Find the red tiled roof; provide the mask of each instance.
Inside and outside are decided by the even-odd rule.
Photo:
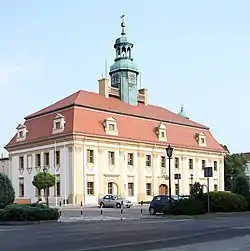
[[[220,144],[215,140],[207,127],[185,118],[163,108],[151,105],[146,106],[142,103],[137,106],[132,106],[121,101],[115,98],[105,98],[99,94],[85,91],[79,91],[54,104],[26,117],[25,125],[27,125],[28,133],[25,141],[17,143],[15,137],[10,141],[6,147],[12,146],[26,142],[30,142],[41,139],[52,137],[53,118],[57,112],[65,116],[66,120],[65,129],[63,133],[79,133],[87,135],[97,135],[101,137],[110,137],[128,140],[133,140],[143,142],[149,142],[157,144],[164,144],[159,142],[155,133],[154,129],[159,125],[159,121],[163,121],[167,128],[167,134],[168,142],[174,145],[198,148],[205,148],[199,147],[195,137],[196,133],[204,132],[206,135],[207,149],[212,149],[218,151],[224,151]],[[117,123],[119,132],[118,136],[106,136],[102,123],[109,116],[115,117]]]

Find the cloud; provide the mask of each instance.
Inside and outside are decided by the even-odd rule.
[[[45,64],[44,59],[37,57],[36,58],[28,57],[24,55],[19,55],[16,59],[7,61],[0,61],[0,85],[9,84],[17,80],[18,80],[28,77],[35,77],[40,76],[43,72]]]

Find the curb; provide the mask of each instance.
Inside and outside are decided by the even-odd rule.
[[[19,226],[22,225],[31,225],[46,224],[57,223],[61,223],[57,220],[48,220],[46,221],[2,221],[1,220],[0,225],[4,226],[15,225]]]

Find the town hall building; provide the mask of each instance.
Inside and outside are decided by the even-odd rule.
[[[105,77],[99,80],[99,93],[80,90],[61,100],[43,109],[25,117],[25,122],[18,125],[16,134],[5,147],[9,153],[9,175],[12,181],[16,194],[16,201],[36,201],[42,192],[37,190],[32,184],[33,176],[44,170],[56,176],[56,184],[49,192],[49,203],[57,203],[61,201],[71,204],[79,204],[82,200],[84,204],[97,203],[98,198],[106,194],[118,194],[134,202],[151,200],[154,195],[169,193],[168,179],[172,179],[171,186],[172,194],[178,194],[188,195],[193,182],[207,183],[204,177],[203,167],[213,166],[213,177],[210,181],[210,190],[224,190],[224,159],[225,151],[212,135],[209,128],[193,121],[186,116],[183,107],[178,115],[162,107],[154,106],[148,102],[148,90],[144,88],[139,89],[139,71],[133,57],[133,45],[126,36],[124,19],[121,23],[121,36],[116,39],[114,46],[116,56],[109,72],[110,78]],[[166,153],[166,147],[169,143],[173,148],[173,156],[171,160],[171,177],[169,177]],[[181,174],[181,179],[178,184],[174,178],[176,174]]]

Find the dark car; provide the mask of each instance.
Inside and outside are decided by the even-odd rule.
[[[157,213],[162,213],[163,208],[168,204],[170,200],[169,201],[170,196],[166,195],[157,195],[159,196],[154,196],[154,197],[150,204],[149,209],[149,214],[151,215],[155,215]],[[174,195],[170,197],[173,199],[171,200],[177,200],[178,198],[178,197]]]

